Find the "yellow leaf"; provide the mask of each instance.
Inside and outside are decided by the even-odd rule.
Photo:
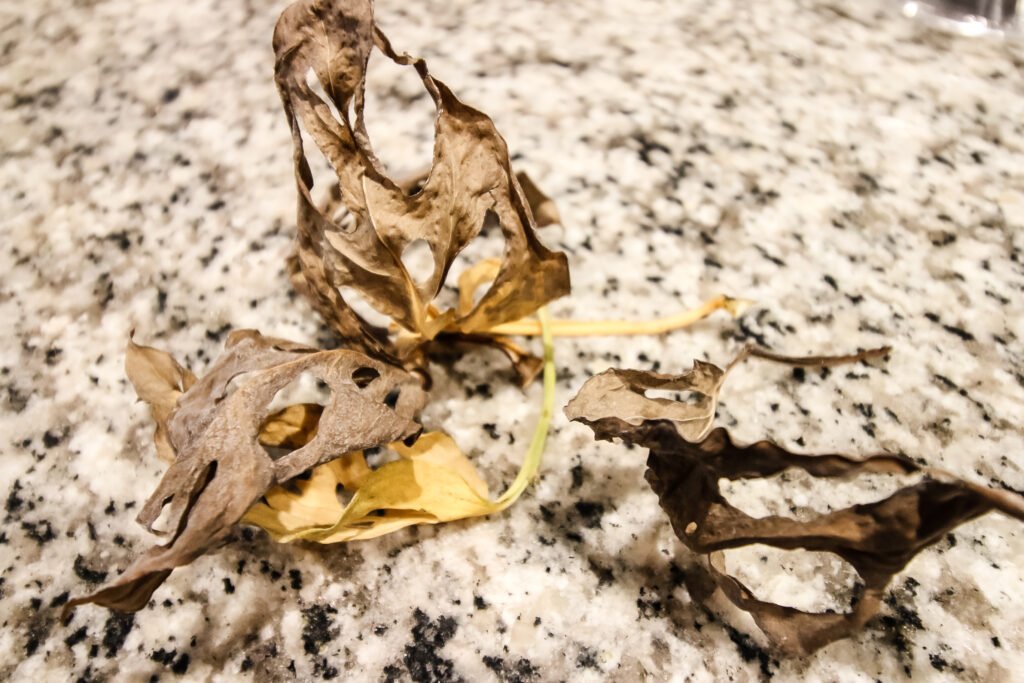
[[[297,493],[278,486],[265,493],[266,502],[253,506],[243,521],[261,526],[277,540],[286,542],[299,538],[326,543],[368,538],[384,534],[412,524],[440,522],[487,514],[495,510],[498,504],[488,500],[486,485],[451,437],[441,432],[431,432],[421,436],[412,447],[397,442],[389,446],[403,458],[374,470],[368,468],[361,453],[353,453],[314,469],[308,480],[294,482]],[[343,507],[337,497],[338,484],[356,492],[349,504]]]

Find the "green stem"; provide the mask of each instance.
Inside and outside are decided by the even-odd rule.
[[[556,375],[554,361],[554,353],[550,314],[545,306],[538,308],[538,316],[542,330],[544,364],[543,369],[543,400],[541,413],[528,450],[521,468],[514,481],[501,497],[495,501],[495,512],[505,509],[519,497],[536,474],[540,465],[549,428],[553,413]]]

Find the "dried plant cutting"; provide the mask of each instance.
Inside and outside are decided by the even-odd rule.
[[[537,227],[560,221],[555,205],[528,177],[513,172],[505,142],[486,115],[462,102],[416,58],[396,51],[375,23],[370,0],[302,0],[285,9],[274,31],[275,78],[292,138],[297,200],[297,250],[288,263],[291,282],[338,337],[341,349],[324,350],[243,330],[231,333],[222,354],[201,379],[166,353],[128,341],[126,374],[155,421],[154,443],[168,470],[138,515],[139,523],[168,540],[142,554],[123,573],[93,593],[67,602],[65,617],[78,605],[92,603],[124,611],[141,610],[173,569],[189,563],[222,540],[237,523],[257,525],[281,543],[299,539],[327,543],[373,538],[415,524],[430,524],[499,512],[516,501],[538,470],[554,402],[554,335],[655,334],[690,324],[720,309],[739,317],[750,302],[721,296],[678,316],[643,322],[550,320],[544,305],[570,292],[568,261],[539,242]],[[1024,520],[1021,500],[927,470],[928,480],[875,504],[849,508],[810,522],[749,517],[724,501],[718,479],[763,477],[794,466],[818,477],[923,470],[903,457],[798,456],[766,442],[736,447],[723,429],[712,430],[719,391],[729,371],[747,355],[798,364],[853,362],[881,352],[842,357],[793,359],[749,348],[726,369],[696,360],[691,372],[677,376],[613,369],[589,379],[566,409],[567,416],[591,427],[599,439],[616,437],[650,449],[647,477],[679,538],[690,550],[707,555],[711,575],[730,600],[751,613],[761,628],[786,653],[805,654],[860,627],[878,608],[881,591],[915,554],[954,525],[994,509]],[[523,386],[543,372],[543,407],[520,472],[505,492],[493,499],[483,478],[449,435],[439,431],[424,433],[416,418],[429,399],[431,348],[456,345],[486,345],[504,352]],[[854,565],[864,582],[861,598],[848,614],[809,614],[759,600],[724,569],[721,550],[755,542],[832,551]],[[436,108],[434,156],[429,172],[404,180],[391,179],[373,152],[363,114],[367,63],[375,50],[396,64],[414,70]],[[501,258],[482,260],[457,274],[458,304],[443,310],[436,301],[458,256],[489,221],[499,226],[505,244]],[[313,201],[314,181],[304,137],[310,139],[337,175],[324,202]],[[324,404],[282,400],[282,392],[308,374],[331,390]],[[431,259],[430,275],[414,280],[402,256],[415,243],[426,243]],[[341,292],[352,291],[391,321],[387,328],[371,325]],[[644,396],[651,389],[686,390],[699,396],[693,404]],[[400,459],[371,469],[363,451],[386,446]],[[543,358],[537,358],[507,337],[542,335]],[[347,503],[339,502],[339,488],[352,494]]]

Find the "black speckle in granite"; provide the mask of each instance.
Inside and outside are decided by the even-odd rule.
[[[60,347],[52,347],[46,351],[45,358],[45,364],[51,366],[55,364],[59,358],[63,351]]]
[[[862,196],[876,192],[880,189],[880,185],[873,176],[865,172],[859,172],[853,188],[857,195]]]
[[[834,278],[830,275],[825,275],[823,279],[829,285],[835,290],[838,291],[837,283]]]
[[[107,578],[107,572],[103,571],[96,571],[91,569],[86,566],[83,556],[79,554],[74,561],[73,570],[76,575],[81,579],[89,583],[96,584],[102,583]]]
[[[127,251],[131,246],[131,242],[128,237],[126,229],[121,231],[109,234],[105,236],[106,240],[116,243],[119,248],[123,251]]]
[[[52,85],[44,87],[32,93],[19,93],[15,94],[9,105],[12,108],[17,108],[29,106],[42,109],[48,109],[52,108],[58,104],[60,100],[61,91],[63,87],[63,84]]]
[[[500,434],[497,430],[496,424],[490,423],[486,423],[482,425],[484,429],[492,439],[496,440],[500,439]]]
[[[602,587],[606,585],[612,585],[615,580],[614,574],[611,568],[603,566],[593,558],[591,556],[588,560],[588,567],[598,580],[598,588]]]
[[[570,487],[570,492],[573,492],[577,490],[582,486],[584,479],[584,469],[581,464],[577,464],[570,471],[572,480]]]
[[[337,613],[336,609],[328,605],[314,605],[301,611],[305,622],[302,637],[305,652],[310,655],[317,655],[324,644],[338,636],[339,629],[335,627],[332,615]]]
[[[49,520],[42,520],[37,522],[22,522],[21,527],[27,537],[34,541],[39,545],[43,545],[56,538]]]
[[[8,517],[18,512],[22,507],[24,501],[17,493],[22,490],[20,481],[16,479],[13,483],[5,503],[5,510],[8,514]]]
[[[337,668],[329,664],[328,660],[324,657],[314,660],[313,675],[326,680],[331,680],[337,677],[339,672]]]
[[[66,638],[64,642],[70,649],[84,640],[87,635],[87,626],[82,626]]]
[[[601,518],[604,512],[604,505],[598,502],[590,501],[579,501],[574,504],[574,508],[576,512],[580,517],[583,524],[586,528],[601,528]]]
[[[243,660],[240,665],[240,672],[243,673],[250,671],[253,668],[254,664],[253,660],[247,655]]]
[[[513,664],[509,664],[502,657],[484,656],[482,660],[487,668],[493,671],[500,680],[506,683],[524,683],[539,680],[541,671],[527,659],[521,657]]]
[[[402,672],[401,668],[393,664],[391,664],[386,666],[382,672],[384,683],[394,683],[402,677]]]
[[[644,619],[656,618],[661,615],[663,608],[663,603],[657,599],[645,599],[641,597],[635,602],[640,613],[640,617]]]
[[[943,329],[946,331],[959,337],[965,341],[975,341],[973,334],[959,327],[943,324]]]
[[[52,448],[63,442],[66,438],[69,432],[68,428],[59,431],[55,430],[49,430],[44,433],[43,439],[43,443],[46,448]]]
[[[736,646],[741,658],[746,662],[754,661],[755,659],[759,661],[762,674],[769,679],[773,676],[772,666],[778,668],[778,661],[771,658],[768,653],[761,647],[749,636],[726,624],[722,624],[728,633],[730,639]]]
[[[931,653],[929,656],[929,662],[933,668],[940,672],[944,671],[948,668],[955,673],[963,673],[963,667],[957,664],[948,662],[944,657],[936,653]]]
[[[63,606],[68,601],[70,592],[66,591],[54,597],[48,605],[52,608]]]
[[[992,636],[991,639],[992,645],[997,648],[1001,648],[1001,644],[1000,639],[996,636]]]
[[[911,644],[909,632],[923,630],[923,625],[917,612],[901,602],[902,598],[898,598],[892,590],[883,601],[893,610],[893,614],[883,615],[880,620],[881,624],[886,628],[892,643],[898,653],[903,654],[909,653]],[[909,592],[913,595],[915,591],[911,588]]]
[[[9,383],[4,387],[7,393],[7,399],[11,411],[16,414],[22,412],[28,404],[28,396],[14,385],[13,383]]]
[[[218,248],[215,246],[213,246],[208,254],[204,256],[199,259],[202,264],[204,268],[209,266],[210,262],[214,259],[219,252]]]
[[[417,608],[413,615],[415,623],[412,629],[412,642],[405,646],[404,662],[412,680],[418,682],[433,682],[456,681],[462,678],[455,673],[453,661],[442,658],[437,652],[453,637],[457,628],[457,620],[448,616],[442,616],[435,621],[431,621],[425,612]]]
[[[134,625],[135,619],[134,614],[126,614],[112,611],[104,626],[104,636],[102,642],[103,647],[106,648],[105,655],[107,659],[111,659],[115,657],[123,645]]]
[[[302,576],[300,570],[296,569],[292,569],[288,571],[290,582],[290,587],[295,590],[300,590],[303,584],[302,581]]]
[[[225,202],[222,200],[217,200],[207,206],[207,209],[213,211],[219,210],[225,206]]]
[[[230,579],[225,577],[224,579],[223,577],[224,591],[227,594],[233,594],[235,591],[235,587],[232,583]]]
[[[585,647],[581,647],[580,652],[577,657],[576,662],[577,668],[588,669],[586,668],[594,669],[598,668],[596,651],[590,648]]]
[[[488,604],[483,597],[478,595],[474,595],[474,605],[475,609],[480,610],[484,610],[488,608]]]
[[[650,140],[644,132],[633,134],[633,138],[640,146],[638,153],[639,158],[647,165],[653,165],[650,158],[651,151],[659,151],[665,153],[666,155],[670,154],[670,149],[663,144]]]
[[[216,330],[206,330],[206,337],[212,341],[219,342],[223,336],[232,329],[231,323],[226,323]]]
[[[797,367],[792,369],[792,378],[797,382],[804,382],[806,374],[805,369],[801,367]]]

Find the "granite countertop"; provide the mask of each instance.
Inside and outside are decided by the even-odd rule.
[[[861,634],[798,661],[775,657],[750,619],[719,598],[696,603],[683,584],[694,559],[676,539],[643,478],[645,452],[594,440],[589,430],[557,414],[540,479],[513,508],[492,518],[410,529],[375,540],[331,547],[274,544],[263,532],[239,528],[225,546],[171,575],[145,610],[129,617],[85,605],[67,626],[58,623],[59,605],[114,574],[154,541],[132,520],[165,469],[151,446],[152,424],[122,372],[128,330],[203,373],[232,329],[249,328],[303,342],[326,343],[329,336],[284,277],[295,217],[290,140],[272,80],[271,31],[284,2],[201,0],[185,3],[46,1],[0,8],[0,207],[0,313],[7,329],[0,353],[0,490],[5,502],[0,538],[0,679],[27,680],[649,680],[1010,680],[1024,665],[1024,527],[996,513],[964,525],[924,552],[893,580],[882,611]],[[655,337],[558,339],[559,407],[590,375],[611,366],[683,371],[695,357],[724,363],[747,341],[790,354],[839,352],[891,343],[889,363],[805,373],[750,361],[728,382],[718,418],[742,442],[768,437],[798,452],[901,452],[984,485],[1024,491],[1024,325],[1022,321],[1024,188],[1024,48],[1006,42],[953,37],[907,21],[889,3],[818,0],[524,3],[379,1],[377,19],[397,47],[422,56],[461,98],[491,115],[523,168],[558,202],[565,227],[545,228],[541,237],[569,254],[574,293],[551,307],[555,317],[645,318],[673,313],[722,292],[758,301],[738,322],[720,314],[683,331]],[[480,350],[439,369],[427,426],[444,426],[475,459],[495,490],[512,480],[539,411],[540,388],[517,389],[500,358]],[[369,126],[379,156],[396,175],[416,169],[431,158],[431,106],[413,75],[377,61],[371,65]],[[806,608],[843,608],[844,576],[834,560],[750,549],[730,561],[760,592]],[[831,489],[793,477],[731,491],[733,502],[754,513],[872,501],[892,482],[859,480]]]

